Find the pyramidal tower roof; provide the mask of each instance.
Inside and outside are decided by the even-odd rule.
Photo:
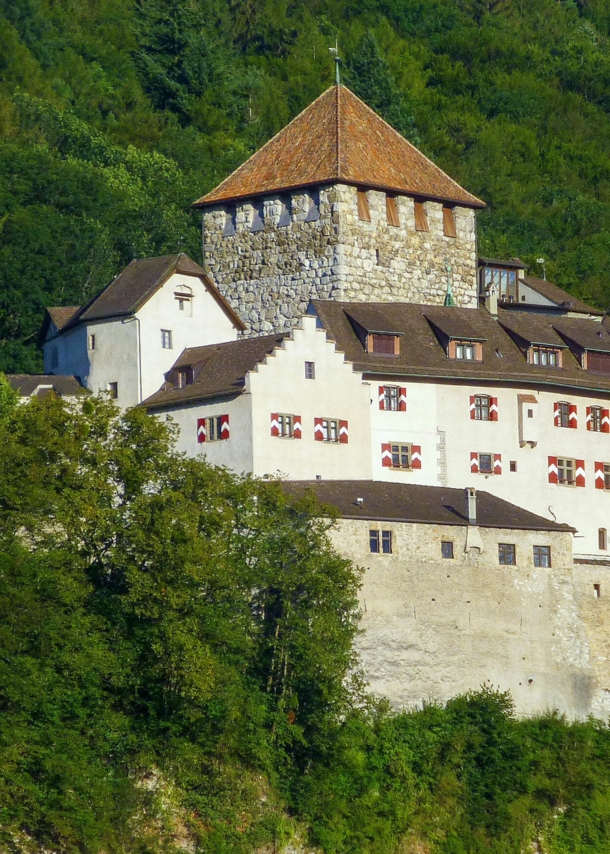
[[[334,85],[327,90],[212,191],[193,203],[198,207],[324,183],[348,183],[452,202],[474,208],[485,207],[483,202],[460,186],[343,85]]]

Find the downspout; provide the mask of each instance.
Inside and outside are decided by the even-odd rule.
[[[137,326],[137,337],[138,359],[138,380],[139,398],[138,403],[141,403],[143,399],[142,378],[142,369],[141,346],[141,341],[140,322],[138,317],[135,314],[134,316]]]

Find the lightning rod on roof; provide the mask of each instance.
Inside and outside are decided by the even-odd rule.
[[[336,85],[340,85],[340,69],[341,59],[339,55],[338,43],[337,39],[334,47],[329,47],[329,53],[333,54],[333,58],[335,63],[335,79]]]

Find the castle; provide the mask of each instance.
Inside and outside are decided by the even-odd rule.
[[[293,492],[310,486],[342,512],[334,537],[340,549],[365,568],[361,656],[372,688],[400,704],[443,699],[488,681],[511,690],[523,715],[553,707],[573,717],[610,713],[610,647],[607,531],[610,520],[610,331],[604,315],[548,282],[530,277],[521,260],[482,259],[477,256],[476,211],[485,204],[458,185],[342,85],[330,88],[220,185],[195,203],[202,211],[203,267],[184,255],[134,261],[85,307],[49,308],[42,331],[46,377],[28,379],[31,391],[76,375],[90,392],[107,391],[123,407],[138,405],[179,425],[179,449],[240,472],[283,476]]]

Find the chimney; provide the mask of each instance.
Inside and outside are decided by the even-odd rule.
[[[485,297],[485,306],[489,313],[494,317],[498,317],[498,297],[497,290],[496,286],[492,283],[486,292]]]
[[[466,494],[468,505],[468,519],[469,525],[477,525],[477,507],[476,488],[466,488],[465,492]]]

